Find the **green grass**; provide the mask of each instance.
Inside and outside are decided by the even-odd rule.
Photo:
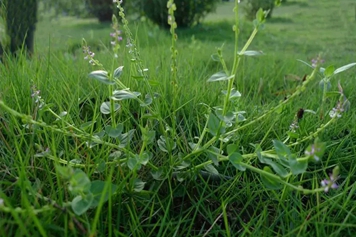
[[[287,187],[277,190],[269,190],[263,185],[261,176],[250,170],[241,172],[226,160],[214,168],[231,179],[207,180],[195,167],[212,159],[205,153],[198,153],[187,160],[194,171],[180,183],[179,176],[173,168],[183,164],[178,160],[191,153],[190,141],[196,143],[203,132],[209,107],[220,106],[224,103],[220,91],[227,88],[227,82],[206,83],[207,79],[223,67],[210,57],[224,44],[223,52],[228,68],[233,66],[234,48],[232,2],[222,3],[216,13],[211,14],[200,24],[190,29],[178,30],[177,48],[178,52],[177,91],[172,90],[170,63],[171,36],[149,22],[134,22],[129,25],[136,39],[143,67],[148,69],[149,87],[145,80],[132,78],[137,74],[137,64],[131,62],[132,55],[123,42],[118,58],[114,59],[110,44],[110,24],[99,24],[95,19],[79,19],[68,17],[56,19],[43,18],[37,25],[35,54],[31,61],[21,56],[18,60],[11,58],[0,64],[0,100],[19,113],[30,115],[33,120],[47,124],[28,125],[28,118],[15,115],[3,107],[0,111],[0,199],[4,200],[4,206],[0,208],[0,236],[83,236],[96,233],[96,236],[205,236],[326,236],[353,236],[356,230],[355,199],[355,126],[356,116],[353,109],[355,102],[355,68],[337,75],[331,82],[333,91],[337,91],[338,79],[351,103],[351,109],[328,127],[321,127],[330,120],[326,113],[336,105],[338,97],[332,96],[325,101],[325,118],[319,118],[322,93],[319,87],[320,75],[300,94],[289,103],[250,126],[242,127],[283,102],[302,83],[290,75],[301,77],[313,71],[295,59],[309,61],[320,53],[327,66],[333,64],[336,68],[355,61],[356,43],[354,1],[301,1],[292,1],[274,10],[272,19],[265,24],[265,29],[258,34],[250,49],[264,51],[264,56],[242,58],[234,86],[243,94],[234,109],[245,112],[247,121],[235,124],[230,129],[241,128],[228,144],[236,144],[239,152],[245,156],[244,163],[259,168],[265,167],[255,156],[255,144],[260,144],[263,150],[267,151],[273,148],[272,139],[284,141],[297,112],[301,108],[317,111],[316,115],[306,112],[300,123],[299,135],[304,138],[321,129],[317,136],[326,143],[326,152],[319,163],[310,163],[305,173],[289,177],[287,181],[294,185],[312,189],[320,188],[320,181],[329,175],[336,164],[340,167],[340,189],[310,194],[304,194]],[[107,70],[112,71],[119,66],[125,66],[120,81],[132,90],[146,94],[154,91],[160,94],[151,107],[156,117],[147,116],[147,111],[134,100],[120,101],[121,108],[114,121],[100,113],[100,105],[110,97],[108,86],[88,78],[88,73],[101,68],[87,64],[81,49],[83,37]],[[79,161],[79,166],[91,180],[107,180],[116,186],[116,192],[105,202],[101,199],[98,206],[78,216],[68,206],[74,197],[64,176],[71,171],[60,173],[56,166],[65,166],[71,161]],[[119,139],[103,138],[105,143],[89,148],[86,144],[112,123],[123,123],[123,132],[136,129],[131,141],[125,149],[118,148]],[[126,164],[130,153],[138,154],[142,151],[149,152],[151,156],[149,164],[136,171],[130,170]],[[156,144],[161,135],[173,137],[177,145],[176,150],[165,154]],[[240,50],[253,29],[253,24],[240,17]],[[142,126],[156,131],[155,142],[142,149]],[[31,95],[34,84],[50,110],[40,109]],[[312,138],[291,147],[293,153],[302,158],[307,145],[314,143]],[[166,180],[156,180],[151,177],[155,166],[171,175]],[[146,182],[143,191],[134,192],[135,178]],[[51,111],[58,114],[65,110],[68,114],[59,122]],[[214,136],[207,134],[202,140],[203,146]],[[118,159],[111,158],[114,151],[123,152]],[[221,148],[226,152],[226,143]],[[294,143],[292,139],[285,144]]]

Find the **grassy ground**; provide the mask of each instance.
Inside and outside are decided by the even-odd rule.
[[[310,163],[305,173],[285,178],[291,184],[317,190],[321,180],[328,176],[336,164],[340,167],[339,189],[305,195],[286,186],[278,190],[269,190],[262,184],[263,178],[249,169],[245,172],[238,171],[231,163],[222,161],[214,168],[229,179],[208,180],[198,168],[212,159],[205,152],[194,154],[190,143],[197,143],[204,130],[208,108],[224,104],[220,93],[228,85],[224,82],[206,83],[207,78],[224,68],[210,57],[224,44],[223,53],[229,68],[233,65],[234,49],[232,2],[222,3],[215,14],[211,14],[200,24],[191,29],[178,30],[178,63],[176,92],[171,85],[170,52],[171,40],[170,35],[146,21],[131,23],[130,27],[135,37],[143,66],[148,69],[150,87],[141,79],[132,79],[139,74],[128,48],[122,44],[118,58],[114,58],[110,43],[110,24],[98,24],[94,19],[77,19],[68,17],[49,19],[44,16],[38,24],[36,34],[36,53],[32,60],[9,60],[0,66],[0,99],[13,109],[29,116],[40,124],[31,124],[26,117],[15,116],[8,111],[0,110],[0,199],[4,201],[4,206],[0,207],[0,236],[81,236],[91,234],[101,236],[352,236],[356,232],[355,199],[355,114],[352,107],[355,102],[355,68],[336,76],[331,82],[332,91],[336,91],[339,79],[352,108],[339,119],[324,127],[330,120],[328,113],[337,103],[338,97],[328,97],[321,108],[323,91],[319,88],[320,75],[289,103],[250,126],[243,126],[284,102],[300,85],[303,76],[313,70],[296,60],[300,59],[309,62],[320,53],[325,66],[333,64],[336,68],[355,61],[356,43],[355,6],[352,0],[334,1],[291,1],[273,11],[273,17],[252,43],[251,49],[264,51],[264,56],[242,58],[235,84],[242,95],[234,109],[246,112],[247,122],[234,124],[230,129],[239,129],[227,144],[235,144],[244,158],[244,164],[259,168],[264,167],[255,156],[255,144],[260,144],[264,152],[273,148],[272,139],[284,141],[298,157],[304,156],[304,150],[313,140],[311,134],[317,133],[318,137],[326,143],[326,152],[319,163]],[[88,78],[88,73],[99,68],[87,64],[81,49],[82,37],[86,40],[106,70],[111,71],[124,64],[124,70],[120,81],[132,90],[143,94],[156,92],[161,95],[152,105],[150,114],[135,101],[120,101],[121,108],[113,120],[100,114],[100,106],[111,94],[110,87]],[[108,180],[114,185],[98,186],[98,205],[77,216],[71,207],[76,187],[87,184],[86,175],[92,180]],[[100,138],[108,124],[123,124],[123,132],[136,129],[130,144],[124,148],[116,146],[123,138],[101,138],[106,142],[89,148],[94,138]],[[300,108],[316,111],[316,114],[306,112],[299,125],[298,136],[312,138],[293,146],[294,139],[287,139],[289,128]],[[174,138],[178,148],[168,153],[156,145],[161,135]],[[253,24],[240,18],[240,50],[253,29]],[[144,156],[145,151],[150,157],[150,162],[139,170],[129,168],[130,158]],[[144,146],[141,138],[144,126],[156,131],[154,143]],[[179,170],[186,165],[194,175],[180,182]],[[38,90],[46,107],[41,108],[30,94]],[[115,192],[105,203],[100,194],[111,187]],[[74,162],[85,174],[57,168],[74,166]],[[157,178],[159,171],[168,172],[170,179]],[[68,114],[58,121],[53,112],[58,114],[65,110]],[[206,144],[213,135],[209,134],[202,138],[202,144]],[[226,145],[215,141],[216,146],[226,152]],[[186,163],[180,160],[188,156]],[[321,111],[327,116],[320,118]]]

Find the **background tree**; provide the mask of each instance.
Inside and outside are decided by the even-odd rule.
[[[3,45],[2,50],[14,54],[23,47],[32,55],[34,48],[34,37],[35,27],[37,20],[37,0],[2,0],[2,11],[4,15],[3,17],[5,20],[6,29],[6,33],[9,39],[8,45]]]

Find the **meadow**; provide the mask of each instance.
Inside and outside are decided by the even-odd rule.
[[[189,29],[176,29],[177,40],[167,31],[161,29],[145,19],[128,18],[129,24],[119,24],[123,39],[114,53],[111,43],[112,24],[99,24],[96,20],[62,16],[57,18],[42,13],[35,34],[35,54],[31,57],[7,58],[0,66],[0,236],[353,236],[356,231],[356,197],[355,128],[356,116],[353,107],[355,102],[356,58],[356,6],[353,0],[334,1],[330,0],[316,1],[296,0],[287,2],[273,11],[273,17],[256,25],[244,19],[241,7],[238,16],[239,35],[236,41],[233,29],[236,19],[233,10],[235,2],[223,2],[199,24]],[[259,30],[246,52],[244,47],[254,29]],[[85,44],[95,56],[82,51]],[[95,61],[91,64],[86,56]],[[316,61],[316,67],[310,67]]]

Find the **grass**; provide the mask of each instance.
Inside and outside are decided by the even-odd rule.
[[[86,236],[187,236],[353,236],[356,230],[355,201],[355,114],[352,107],[355,102],[355,68],[334,77],[331,82],[332,90],[337,92],[337,79],[341,82],[345,94],[351,102],[351,109],[329,126],[323,127],[331,118],[319,118],[320,106],[323,94],[319,87],[320,75],[299,95],[289,103],[250,126],[242,126],[282,103],[302,82],[294,79],[311,73],[311,69],[296,60],[301,59],[308,62],[320,53],[325,60],[325,66],[333,64],[336,68],[355,61],[355,21],[352,1],[288,1],[285,6],[275,9],[273,17],[252,43],[251,49],[264,51],[263,57],[243,57],[234,86],[243,94],[234,109],[245,112],[246,122],[234,124],[230,130],[241,127],[228,144],[235,144],[244,158],[244,164],[263,169],[264,165],[255,156],[255,144],[259,144],[264,151],[273,149],[272,139],[285,141],[291,124],[300,108],[317,111],[316,115],[305,112],[298,131],[299,137],[307,137],[321,128],[318,137],[326,143],[326,152],[319,163],[311,163],[303,174],[287,177],[289,183],[311,189],[319,188],[321,180],[328,176],[336,164],[340,167],[340,189],[308,194],[296,191],[286,186],[278,190],[267,189],[260,175],[250,170],[241,172],[228,162],[219,162],[215,169],[227,178],[208,178],[196,168],[212,159],[207,153],[193,153],[190,142],[197,143],[203,132],[210,108],[224,104],[220,91],[226,88],[226,82],[207,83],[206,79],[223,68],[210,57],[224,43],[223,54],[229,68],[233,66],[234,48],[232,2],[222,3],[215,14],[211,14],[200,24],[191,29],[178,30],[177,48],[178,52],[177,91],[172,91],[170,65],[170,35],[146,21],[129,24],[135,37],[143,66],[148,69],[149,87],[143,79],[133,79],[137,74],[137,64],[131,62],[132,55],[123,43],[117,59],[113,60],[113,53],[110,47],[110,24],[98,24],[94,19],[78,19],[67,17],[56,19],[43,18],[37,25],[36,38],[36,53],[32,59],[11,59],[0,65],[0,100],[19,113],[28,115],[40,124],[31,124],[28,117],[16,116],[13,111],[0,109],[0,197],[5,203],[0,209],[0,236]],[[153,119],[135,100],[120,101],[121,108],[113,120],[100,114],[100,105],[111,95],[109,87],[89,78],[87,73],[100,68],[91,66],[83,58],[81,47],[83,37],[107,70],[112,71],[119,66],[125,65],[120,81],[132,90],[147,93],[156,92],[160,94],[151,107],[155,113]],[[98,205],[81,215],[76,215],[70,205],[76,195],[72,187],[83,188],[87,184],[86,175],[92,180],[111,182],[91,184],[99,189]],[[87,144],[100,137],[107,126],[114,123],[123,125],[123,133],[136,128],[129,146],[118,148],[119,138],[101,138],[105,142],[89,148]],[[129,168],[127,163],[133,153],[142,158],[145,151],[151,160],[139,170]],[[161,136],[174,138],[177,146],[174,151],[166,153],[156,145]],[[252,23],[240,19],[240,49],[253,29]],[[302,157],[307,146],[314,141],[312,138],[291,147],[293,154]],[[145,145],[141,138],[145,127],[155,131],[154,143]],[[30,93],[40,89],[40,95],[48,107],[41,109]],[[187,165],[194,170],[180,183],[181,174],[178,168]],[[336,105],[338,97],[327,98],[325,114]],[[67,166],[79,166],[83,173],[62,168]],[[116,192],[104,202],[106,190],[111,189]],[[58,115],[65,110],[68,114],[58,121],[52,111]],[[202,145],[206,144],[213,136],[209,134],[202,138]],[[157,178],[160,171],[171,176],[167,179]],[[192,153],[185,163],[179,160]],[[226,153],[225,143],[221,148]],[[286,144],[294,143],[291,138]]]

